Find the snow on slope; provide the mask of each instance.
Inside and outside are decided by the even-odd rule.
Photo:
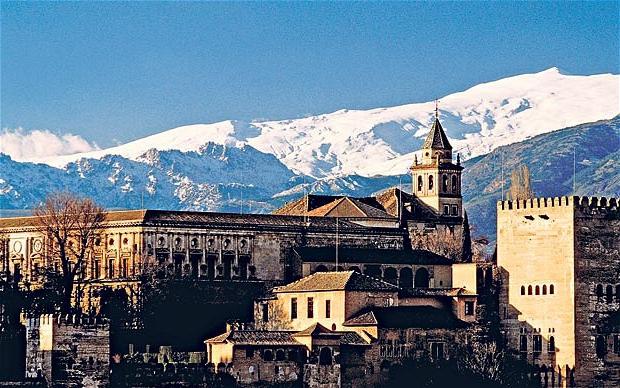
[[[405,172],[413,159],[413,154],[423,142],[434,115],[434,101],[368,110],[342,110],[327,114],[298,119],[247,123],[232,121],[184,126],[111,148],[99,151],[34,160],[59,167],[81,158],[100,158],[108,154],[115,154],[136,160],[149,149],[193,151],[208,142],[237,147],[247,144],[263,152],[273,154],[292,171],[318,178],[357,174],[362,176],[391,175]],[[539,134],[582,123],[611,118],[620,113],[620,76],[611,74],[580,76],[562,74],[556,67],[542,72],[511,77],[475,86],[467,90],[440,98],[440,119],[456,151],[468,158],[486,153],[499,146],[521,141]]]

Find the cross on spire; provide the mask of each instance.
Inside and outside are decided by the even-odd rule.
[[[435,118],[438,119],[438,104],[439,100],[436,99],[435,102]]]

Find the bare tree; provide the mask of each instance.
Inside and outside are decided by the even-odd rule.
[[[259,330],[290,330],[292,327],[286,311],[281,300],[274,300],[267,304],[268,312],[268,321],[256,320],[254,324],[255,328]]]
[[[60,261],[60,276],[63,290],[62,309],[67,312],[71,307],[71,301],[76,275],[81,274],[88,252],[91,251],[98,231],[105,221],[106,214],[103,208],[97,205],[90,198],[79,198],[69,193],[56,193],[49,196],[44,203],[37,207],[34,211],[38,226],[46,235],[50,243],[50,259]]]
[[[460,260],[462,253],[462,242],[460,236],[457,236],[452,233],[446,228],[439,228],[431,233],[427,233],[419,231],[411,233],[412,249],[424,249],[449,258],[453,260]]]
[[[512,171],[511,176],[511,185],[509,193],[511,200],[522,200],[529,199],[534,197],[534,193],[532,189],[531,184],[530,172],[528,166],[524,164],[522,164]]]

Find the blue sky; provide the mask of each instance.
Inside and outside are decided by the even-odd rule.
[[[347,108],[360,109],[430,100],[480,83],[520,73],[535,72],[555,66],[570,74],[619,73],[619,2],[578,2],[358,3],[205,3],[201,2],[79,3],[26,3],[2,2],[1,59],[1,124],[3,128],[47,129],[59,133],[75,133],[104,147],[180,125],[234,119],[244,120],[290,118]]]

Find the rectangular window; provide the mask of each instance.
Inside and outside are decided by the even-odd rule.
[[[456,205],[452,205],[452,215],[454,216],[458,216],[458,206]]]
[[[449,215],[449,205],[444,205],[443,210],[443,215]]]
[[[617,353],[615,354],[620,355],[620,335],[614,335],[614,341],[613,345],[614,353]]]
[[[254,350],[251,348],[246,348],[246,358],[253,358],[254,356]]]
[[[114,278],[114,272],[115,274],[114,267],[114,261],[113,259],[109,259],[108,262],[108,278],[110,279]]]
[[[465,314],[466,316],[470,316],[474,315],[474,302],[470,301],[466,301],[468,302],[465,302]]]
[[[265,303],[261,305],[262,311],[262,318],[263,322],[268,322],[269,320],[269,305],[266,303]]]
[[[326,300],[325,309],[325,316],[326,318],[330,318],[331,316],[331,302],[330,300]]]
[[[312,297],[308,297],[307,300],[307,317],[309,318],[313,318],[314,314],[313,298]]]
[[[297,319],[297,298],[292,298],[291,301],[291,319]]]
[[[520,346],[519,348],[520,352],[524,352],[524,353],[528,351],[527,346],[527,335],[522,334],[520,337]]]
[[[100,276],[100,261],[95,259],[94,264],[93,278],[98,279]]]
[[[433,360],[439,360],[444,359],[444,344],[439,342],[435,342],[431,343],[431,356]]]
[[[542,336],[540,335],[533,335],[533,349],[534,353],[538,353],[542,352]]]

